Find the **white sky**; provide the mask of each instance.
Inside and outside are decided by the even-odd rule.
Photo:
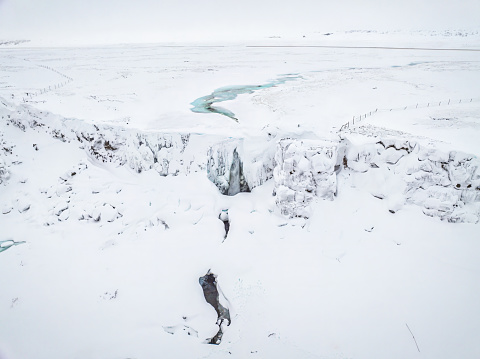
[[[76,0],[0,0],[0,40],[27,39],[48,42],[134,42],[215,40],[264,38],[269,36],[289,34],[293,36],[319,31],[323,32],[339,30],[365,29],[376,30],[417,29],[463,29],[478,28],[480,24],[480,0],[298,0]]]

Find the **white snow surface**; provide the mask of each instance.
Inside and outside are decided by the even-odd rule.
[[[0,359],[107,358],[476,358],[480,357],[480,141],[480,51],[354,48],[206,46],[127,45],[83,48],[1,48],[0,55]],[[263,85],[288,73],[298,78],[218,104],[234,113],[239,122],[217,113],[191,113],[191,102],[224,86]],[[204,344],[218,331],[216,311],[206,302],[198,280],[210,270],[216,275],[232,319],[219,345]],[[473,49],[479,43],[476,34],[469,37],[440,34],[422,39],[424,47]],[[243,163],[243,175],[251,191],[228,196],[219,192],[231,181],[234,149]],[[396,34],[376,34],[386,43],[404,48],[409,40]],[[344,33],[338,43],[361,45],[362,32]],[[226,239],[224,219],[230,222]]]

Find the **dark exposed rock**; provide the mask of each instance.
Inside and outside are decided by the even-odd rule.
[[[225,231],[224,240],[227,238],[230,227],[230,221],[229,219],[228,210],[222,210],[222,211],[219,216],[219,219],[224,223],[224,227]]]
[[[208,338],[208,343],[217,345],[220,344],[223,334],[223,330],[224,322],[227,321],[227,326],[229,326],[231,322],[230,314],[229,309],[224,307],[220,302],[220,296],[217,285],[216,275],[208,271],[206,275],[199,278],[199,282],[202,287],[204,294],[205,299],[215,310],[217,314],[217,323],[216,323],[219,327],[219,329],[215,336],[209,339]]]

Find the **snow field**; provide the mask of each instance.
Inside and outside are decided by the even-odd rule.
[[[478,78],[475,56],[469,53],[407,53],[379,56],[374,51],[262,50],[181,48],[168,50],[149,46],[101,49],[18,49],[2,53],[2,81],[9,86],[2,89],[0,108],[0,241],[26,241],[0,252],[0,357],[11,358],[305,358],[475,358],[479,355],[480,311],[478,217],[478,104],[377,114],[339,135],[337,130],[356,113],[441,98],[473,96]],[[227,84],[261,84],[284,73],[300,73],[301,79],[221,103],[239,117],[239,124],[221,115],[189,113],[189,102]],[[216,312],[205,301],[198,279],[211,269],[227,299],[232,321],[218,346],[203,344],[218,331]],[[225,197],[218,188],[230,182],[234,148],[238,151],[251,192]],[[22,60],[26,57],[72,77],[70,84],[22,103],[21,93],[58,82],[57,73]],[[219,215],[228,209],[230,228],[227,239]],[[288,191],[301,200],[293,206]],[[24,81],[30,70],[32,81]]]

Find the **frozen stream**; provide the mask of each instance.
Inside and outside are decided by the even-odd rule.
[[[194,107],[190,110],[197,113],[217,113],[228,117],[238,122],[238,120],[233,112],[227,109],[217,106],[213,106],[215,103],[233,100],[239,95],[244,94],[251,94],[255,91],[272,87],[283,84],[288,81],[295,80],[301,77],[297,74],[288,74],[282,76],[263,85],[243,85],[227,86],[216,89],[209,95],[204,96],[197,99],[190,104]]]
[[[10,248],[10,247],[25,243],[26,243],[25,241],[15,242],[17,241],[9,240],[3,240],[5,241],[0,241],[0,252],[2,252]]]

